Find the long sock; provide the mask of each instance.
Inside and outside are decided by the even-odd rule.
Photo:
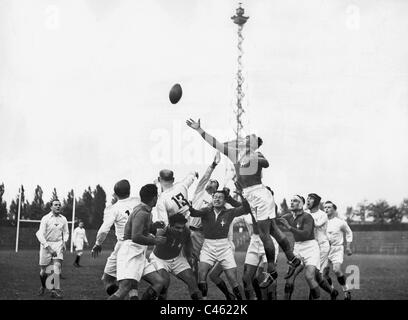
[[[158,297],[158,300],[166,300],[167,296],[167,288],[163,287],[163,288]]]
[[[54,263],[54,267],[53,265],[54,271],[54,289],[59,290],[60,288],[60,264],[58,263]]]
[[[275,281],[271,286],[267,294],[268,301],[269,300],[277,300],[277,284]]]
[[[133,300],[138,300],[138,290],[136,289],[132,289],[128,292],[130,293],[128,294],[130,299]]]
[[[258,300],[262,300],[262,292],[260,288],[258,279],[256,278],[255,277],[252,281],[252,285],[254,289],[255,293],[256,296]]]
[[[320,298],[320,291],[319,287],[314,287],[316,288],[312,288],[310,291],[311,296],[312,300],[316,300]]]
[[[207,296],[208,291],[208,287],[206,282],[200,282],[199,284],[198,282],[198,287],[202,294],[203,298],[206,298]]]
[[[201,300],[202,296],[201,292],[199,291],[197,292],[193,292],[191,295],[191,299],[194,300]]]
[[[343,290],[344,291],[348,291],[348,288],[346,283],[346,279],[344,275],[343,275],[339,277],[337,277],[338,282],[341,286]]]
[[[45,272],[44,274],[40,274],[40,278],[41,284],[43,288],[46,288],[46,283],[47,275]]]
[[[117,284],[113,284],[109,285],[107,288],[106,286],[106,291],[109,296],[113,295],[119,288]]]
[[[324,279],[321,273],[316,269],[315,276],[315,278],[321,288],[328,293],[331,294],[333,290],[331,286],[329,284],[326,279]]]
[[[291,300],[292,294],[294,290],[294,284],[292,283],[287,283],[285,284],[284,293],[284,299],[287,300]]]
[[[79,262],[79,256],[77,255],[75,260],[75,264],[78,264]]]
[[[233,292],[237,300],[243,300],[241,293],[240,288],[241,287],[237,286],[233,288]]]
[[[216,285],[225,296],[227,300],[230,300],[230,294],[227,286],[225,282],[221,279],[221,281],[217,284]]]
[[[287,259],[290,261],[295,257],[289,241],[285,235],[283,233],[283,236],[275,238],[282,250],[285,254]]]
[[[332,280],[330,276],[326,276],[326,278],[325,276],[326,280],[329,284],[329,285],[333,287],[333,285]]]
[[[155,300],[158,296],[158,295],[155,290],[151,287],[149,287],[144,293],[141,300]]]

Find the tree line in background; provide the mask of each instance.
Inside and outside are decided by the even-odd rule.
[[[357,204],[356,209],[352,207],[347,207],[345,215],[349,224],[364,223],[368,220],[373,223],[381,224],[390,223],[401,223],[403,217],[408,215],[408,198],[405,198],[398,207],[389,205],[387,201],[383,200],[379,200],[373,204],[366,201]],[[99,184],[93,191],[90,187],[85,189],[81,197],[77,198],[75,214],[77,219],[82,220],[87,228],[99,228],[103,221],[103,214],[106,203],[106,193]],[[25,198],[23,185],[22,188],[22,198],[21,219],[40,220],[43,215],[50,212],[51,202],[52,199],[58,198],[62,201],[62,212],[70,222],[72,216],[73,202],[73,190],[70,191],[64,199],[59,198],[56,189],[54,188],[51,199],[45,203],[43,199],[43,192],[40,186],[36,186],[34,200],[30,204]],[[15,220],[18,213],[18,195],[11,202],[9,209],[7,209],[7,204],[2,198],[4,191],[4,184],[0,184],[0,220]],[[280,205],[280,213],[283,214],[291,212],[285,198]],[[320,209],[323,210],[323,203],[320,203]]]
[[[75,220],[82,220],[87,228],[95,229],[99,228],[103,221],[103,216],[106,203],[106,194],[103,188],[99,184],[93,190],[89,187],[83,191],[81,198],[76,197],[75,210]],[[21,186],[21,206],[20,219],[40,220],[43,216],[51,211],[52,200],[59,199],[62,205],[62,213],[70,222],[72,217],[74,194],[72,189],[65,198],[59,197],[55,188],[49,201],[45,202],[43,198],[43,192],[41,187],[37,185],[35,192],[33,201],[31,203],[25,199],[25,191],[23,186]],[[12,200],[7,210],[7,204],[2,197],[4,193],[4,184],[0,184],[0,220],[16,220],[18,213],[18,195]]]
[[[405,198],[398,207],[389,205],[386,200],[379,200],[374,203],[370,203],[366,200],[358,204],[354,210],[353,207],[347,207],[345,214],[348,224],[359,223],[363,223],[370,222],[378,224],[392,223],[394,224],[401,223],[404,216],[408,216],[408,198]],[[282,215],[290,212],[286,199],[284,199],[280,206]],[[320,203],[320,209],[324,210],[323,203]]]

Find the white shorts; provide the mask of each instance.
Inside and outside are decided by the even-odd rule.
[[[131,240],[124,240],[117,254],[117,281],[129,279],[140,281],[143,276],[155,271],[156,270],[153,264],[148,261],[145,255],[147,246],[140,245],[135,243]]]
[[[41,245],[40,247],[39,258],[39,265],[42,266],[48,266],[51,262],[53,260],[63,260],[63,244],[62,240],[57,242],[48,242],[49,246],[57,253],[57,256],[53,257],[52,256],[50,252]]]
[[[185,257],[181,254],[177,257],[173,259],[170,259],[166,260],[158,258],[152,251],[149,258],[149,259],[151,263],[155,266],[156,271],[163,269],[172,274],[177,275],[182,272],[186,270],[191,268]]]
[[[251,237],[249,246],[248,247],[244,263],[250,265],[254,266],[258,266],[262,264],[267,263],[267,260],[265,252],[263,243],[259,236],[260,235],[253,234]],[[271,238],[274,244],[275,250],[275,258],[274,262],[276,263],[279,251],[279,246],[275,239],[271,236]]]
[[[212,266],[217,262],[219,262],[223,269],[226,270],[236,268],[236,263],[234,257],[234,253],[233,248],[229,240],[227,239],[205,239],[201,250],[200,257],[200,261],[208,264]]]
[[[104,273],[116,278],[117,268],[117,255],[120,248],[123,243],[123,241],[117,241],[113,251],[108,258],[104,269]]]
[[[338,245],[340,246],[331,246],[330,249],[328,256],[328,260],[333,264],[341,264],[343,263],[344,255],[344,249],[343,245]]]
[[[76,251],[82,251],[84,246],[84,242],[83,240],[79,240],[74,242],[75,250]]]
[[[294,247],[293,253],[298,257],[301,259],[305,266],[309,265],[314,266],[318,269],[320,266],[320,253],[319,246],[316,240],[306,240],[308,241],[300,242],[295,242]]]
[[[191,235],[192,247],[192,255],[194,259],[199,260],[201,249],[203,245],[204,241],[204,236],[202,231],[195,230],[191,230]]]
[[[330,245],[328,241],[323,242],[319,243],[320,259],[320,263],[319,270],[322,271],[327,267],[328,263],[328,258],[330,249]]]
[[[274,198],[271,192],[263,185],[259,184],[243,189],[243,196],[249,203],[253,213],[256,221],[260,221],[270,219],[272,219],[276,217],[275,207],[275,203]]]

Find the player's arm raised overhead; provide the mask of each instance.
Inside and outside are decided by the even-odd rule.
[[[208,182],[215,168],[219,163],[221,158],[220,156],[220,152],[218,150],[211,165],[209,166],[204,174],[198,183],[195,193],[196,194],[200,193],[204,189]]]
[[[198,132],[206,142],[214,148],[221,152],[225,155],[230,158],[230,159],[233,163],[237,162],[238,158],[238,149],[236,148],[228,147],[228,144],[225,144],[220,142],[215,138],[202,129],[200,124],[200,120],[199,118],[197,122],[192,119],[190,119],[186,121],[187,125]]]
[[[154,237],[152,236],[148,236],[143,234],[145,226],[146,226],[148,217],[147,215],[143,213],[139,213],[134,216],[132,226],[132,241],[135,243],[142,245],[155,245],[163,243],[163,239],[165,239],[165,237],[159,236]]]
[[[230,204],[232,207],[237,208],[241,206],[243,204],[240,201],[236,200],[230,195],[230,191],[229,188],[225,187],[223,189],[226,194],[226,203]]]
[[[198,172],[193,171],[188,174],[187,175],[181,182],[187,189],[193,184],[195,179],[199,177]]]
[[[115,221],[116,217],[114,214],[114,212],[110,210],[110,207],[109,207],[105,209],[104,214],[103,223],[99,229],[97,233],[96,240],[95,244],[100,246],[103,243],[107,236],[111,228]]]

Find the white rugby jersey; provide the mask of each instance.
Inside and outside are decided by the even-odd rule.
[[[327,227],[328,219],[327,214],[323,211],[319,209],[319,210],[313,213],[309,210],[304,210],[308,213],[313,217],[315,226],[314,231],[315,238],[319,244],[329,241],[328,239],[327,232]]]
[[[63,215],[59,214],[60,215],[55,215],[51,212],[42,217],[40,224],[39,230],[37,231],[36,235],[39,241],[44,248],[48,246],[48,242],[55,242],[62,241],[67,242],[69,238],[69,232],[67,219]]]
[[[86,238],[86,233],[84,228],[77,227],[74,229],[73,236],[73,242],[75,243],[79,242],[83,242],[88,243],[87,236]]]
[[[193,183],[196,176],[196,172],[191,172],[180,182],[176,183],[170,188],[161,192],[156,205],[157,217],[157,221],[163,221],[167,226],[168,222],[168,217],[178,213],[183,214],[188,220],[189,216],[188,189]]]
[[[103,223],[99,229],[97,234],[96,241],[96,245],[101,245],[105,239],[110,230],[113,224],[115,227],[115,234],[118,241],[123,240],[124,233],[124,229],[129,216],[132,212],[135,207],[140,203],[140,199],[136,197],[131,197],[124,199],[119,199],[116,203],[105,208],[104,215]]]
[[[346,221],[341,219],[337,217],[335,217],[328,219],[328,221],[327,232],[329,240],[331,246],[339,246],[343,245],[344,241],[344,234],[346,237],[346,241],[347,243],[351,243],[353,239],[352,231],[351,230]]]
[[[192,202],[193,209],[200,210],[211,205],[212,201],[212,195],[211,195],[204,189],[203,189],[197,193],[195,193]],[[190,217],[189,224],[189,225],[197,228],[201,227],[201,218],[197,217]]]

